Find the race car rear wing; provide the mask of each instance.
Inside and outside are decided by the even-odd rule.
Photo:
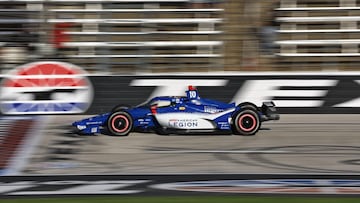
[[[273,101],[268,101],[270,102],[263,102],[261,109],[262,114],[263,114],[261,118],[262,121],[274,120],[278,120],[280,119],[280,115],[278,114],[277,110]]]

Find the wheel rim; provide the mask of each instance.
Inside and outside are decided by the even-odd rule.
[[[257,124],[257,122],[255,116],[251,114],[245,114],[241,116],[238,121],[238,125],[241,130],[246,132],[250,132],[250,131],[254,130]]]
[[[117,115],[113,117],[111,121],[111,126],[114,131],[120,133],[125,132],[129,127],[129,123],[130,123],[128,118],[124,115]]]

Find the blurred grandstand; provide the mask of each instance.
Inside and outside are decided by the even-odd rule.
[[[223,71],[312,70],[356,70],[360,62],[360,30],[358,26],[360,19],[360,1],[350,0],[212,0],[201,6],[197,5],[191,0],[17,0],[0,0],[0,26],[1,66],[2,72],[24,63],[32,61],[52,59],[70,62],[83,67],[91,72],[107,72],[124,73],[147,72],[200,71]]]

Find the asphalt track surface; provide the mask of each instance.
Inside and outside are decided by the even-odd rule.
[[[69,133],[69,126],[74,120],[86,117],[87,116],[48,116],[43,118],[45,128],[40,131],[41,140],[26,166],[23,170],[23,174],[42,175],[59,174],[63,175],[84,174],[235,174],[282,174],[286,173],[295,174],[360,174],[360,115],[281,115],[281,120],[264,123],[261,130],[254,136],[222,135],[175,135],[165,136],[154,134],[133,133],[126,137],[119,137],[103,135],[91,136],[81,136]]]

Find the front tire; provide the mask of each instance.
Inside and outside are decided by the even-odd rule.
[[[233,127],[236,134],[239,134],[247,136],[254,135],[260,129],[261,123],[259,116],[256,111],[255,111],[251,109],[245,109],[236,114],[233,124]]]
[[[121,136],[126,136],[130,133],[132,129],[133,123],[131,116],[126,112],[122,111],[118,111],[120,112],[115,112],[110,115],[107,122],[107,126],[108,130],[112,135]]]

